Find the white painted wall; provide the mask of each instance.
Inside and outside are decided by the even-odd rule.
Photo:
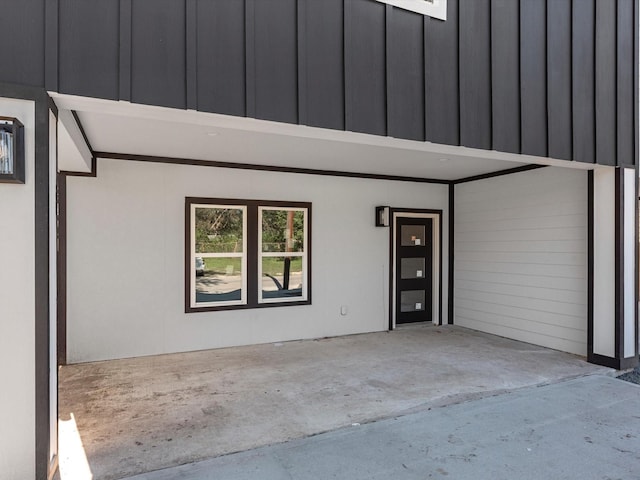
[[[0,477],[9,480],[33,479],[35,475],[35,338],[34,234],[35,102],[0,98],[0,115],[17,117],[25,125],[26,184],[0,184],[0,364],[2,368],[2,389],[0,394]]]
[[[478,330],[581,355],[587,354],[587,172],[550,167],[531,171],[456,185],[455,190],[455,276],[454,318],[456,324]]]
[[[636,355],[636,339],[635,335],[636,323],[635,315],[637,306],[635,294],[636,290],[636,275],[635,271],[636,263],[636,239],[635,234],[638,227],[636,223],[637,219],[636,214],[636,207],[638,199],[638,195],[636,191],[636,173],[635,169],[626,168],[624,172],[623,183],[624,181],[624,224],[623,228],[624,236],[624,272],[623,272],[624,284],[624,357],[628,358]]]
[[[444,209],[443,226],[448,225],[448,186],[269,172],[261,172],[99,159],[97,178],[68,177],[68,359],[70,363],[107,359],[384,330],[388,329],[389,255],[389,228],[374,227],[375,206]],[[301,201],[312,201],[312,305],[305,306],[184,314],[184,200],[186,196]],[[443,305],[447,304],[448,270],[443,262]],[[448,231],[443,232],[443,258],[447,259]],[[348,316],[340,316],[340,305],[348,305]]]
[[[615,357],[615,305],[616,301],[615,282],[616,275],[615,262],[615,168],[599,168],[594,171],[594,328],[594,354]]]

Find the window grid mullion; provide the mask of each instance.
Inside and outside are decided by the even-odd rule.
[[[262,257],[301,257],[305,255],[305,254],[304,250],[303,252],[261,252],[260,255]]]
[[[205,258],[241,258],[246,255],[243,254],[245,253],[239,252],[234,252],[230,253],[194,253],[193,256],[194,258],[198,257]]]

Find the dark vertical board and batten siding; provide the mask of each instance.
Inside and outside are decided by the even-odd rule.
[[[425,88],[425,137],[429,142],[453,145],[460,145],[460,104],[459,81],[459,41],[458,0],[447,0],[447,22],[427,17],[424,18]]]
[[[387,132],[386,70],[385,52],[386,34],[386,8],[384,4],[367,0],[345,0],[345,114],[347,130],[385,136]]]
[[[89,7],[82,0],[22,0],[0,15],[0,41],[13,47],[4,50],[0,81],[43,87],[65,93],[241,116],[438,143],[611,165],[634,166],[637,154],[637,69],[636,52],[638,0],[447,0],[447,21],[426,17],[371,0],[105,0]]]
[[[242,116],[246,114],[245,101],[245,3],[234,0],[220,0],[213,2],[209,0],[197,0],[196,39],[196,56],[197,100],[198,110],[229,115]]]
[[[256,117],[255,85],[256,81],[255,54],[255,4],[254,0],[245,0],[245,26],[244,30],[245,36],[245,92],[246,114],[249,117]]]
[[[629,101],[629,92],[634,90],[634,66],[633,62],[634,56],[633,30],[634,22],[634,7],[633,0],[617,0],[617,53],[616,57],[617,65],[617,96],[616,100],[617,112],[617,135],[616,150],[619,166],[634,166],[633,158],[634,144],[634,102]]]
[[[386,18],[387,44],[387,136],[405,138],[414,140],[423,141],[425,133],[424,121],[425,115],[424,53],[423,16],[418,14],[393,7],[387,6]]]
[[[120,0],[104,0],[100,2],[88,2],[84,0],[59,0],[59,91],[63,93],[116,100],[119,100],[119,73],[120,51],[119,46]]]
[[[580,4],[582,8],[572,8],[572,54],[573,130],[573,160],[582,162],[595,163],[595,122],[594,89],[595,64],[594,60],[595,4],[594,0],[581,0]]]
[[[0,42],[4,47],[2,51],[2,67],[0,71],[0,82],[42,87],[44,86],[45,68],[45,0],[21,0],[10,2],[10,7],[6,6],[0,14]]]
[[[297,66],[297,4],[295,0],[247,0],[248,4],[253,3],[247,14],[247,29],[254,29],[247,38],[252,40],[251,45],[247,39],[247,49],[252,51],[253,64],[252,69],[253,79],[247,78],[247,89],[253,89],[253,104],[255,108],[255,118],[290,123],[298,123]]]
[[[307,104],[306,100],[307,96],[307,72],[306,68],[307,40],[306,31],[307,9],[308,5],[306,1],[302,0],[297,0],[297,17],[296,21],[297,31],[297,81],[298,119],[299,125],[308,125]]]
[[[639,171],[640,169],[640,137],[640,129],[638,123],[640,116],[640,94],[639,90],[636,86],[640,85],[640,66],[638,60],[640,56],[640,23],[639,0],[633,0],[633,82],[632,86],[633,90],[632,100],[633,104],[633,131],[634,145],[632,163]],[[640,328],[635,332],[640,340]],[[640,251],[638,251],[638,257],[640,257]],[[640,189],[640,184],[636,186]],[[640,269],[640,264],[637,268]]]
[[[59,0],[49,0],[45,2],[45,20],[44,31],[45,53],[44,63],[45,65],[45,79],[44,77],[45,89],[51,91],[58,91],[59,87],[59,27],[60,23],[59,10],[60,9]]]
[[[525,154],[540,156],[547,156],[547,86],[546,61],[547,57],[546,46],[546,0],[527,0],[521,2],[520,6],[521,94],[521,151]]]
[[[186,108],[186,43],[185,0],[132,0],[131,78],[131,102],[156,105],[182,109]]]
[[[595,49],[595,104],[596,112],[595,116],[596,124],[596,163],[616,166],[616,106],[617,102],[616,91],[616,3],[609,0],[596,0]]]
[[[344,7],[343,0],[298,0],[299,14],[299,99],[300,123],[312,126],[341,130],[345,130],[344,107],[345,103],[344,84]]]
[[[548,156],[559,159],[572,160],[572,121],[571,84],[572,80],[571,59],[571,0],[554,0],[547,3],[547,87],[548,131]]]
[[[120,54],[119,59],[119,96],[120,100],[131,101],[131,52],[132,30],[132,0],[120,0],[119,47]]]
[[[520,153],[520,48],[520,12],[519,3],[512,0],[491,0],[491,23],[492,47],[493,53],[491,61],[492,75],[492,121],[493,149],[513,153]]]
[[[460,52],[459,64],[460,86],[460,141],[462,146],[484,149],[492,149],[491,62],[491,33],[490,0],[460,0],[459,22]]]
[[[186,108],[195,110],[198,108],[197,91],[197,0],[186,0],[185,21],[186,25],[185,29],[186,39],[186,58],[185,62],[186,70]]]

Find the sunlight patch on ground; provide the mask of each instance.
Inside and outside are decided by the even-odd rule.
[[[59,436],[59,466],[60,480],[92,480],[93,477],[73,413],[70,413],[70,420],[59,420],[58,432]]]

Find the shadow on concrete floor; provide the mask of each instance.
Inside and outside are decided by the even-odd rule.
[[[320,433],[356,423],[363,423],[530,386],[555,382],[569,378],[599,373],[611,374],[611,370],[586,363],[581,357],[452,326],[417,325],[387,332],[119,360],[67,366],[60,370],[59,405],[61,422],[69,421],[73,414],[88,466],[95,480],[110,480]],[[66,480],[63,469],[71,467],[75,460],[61,438],[60,453],[62,480]]]

